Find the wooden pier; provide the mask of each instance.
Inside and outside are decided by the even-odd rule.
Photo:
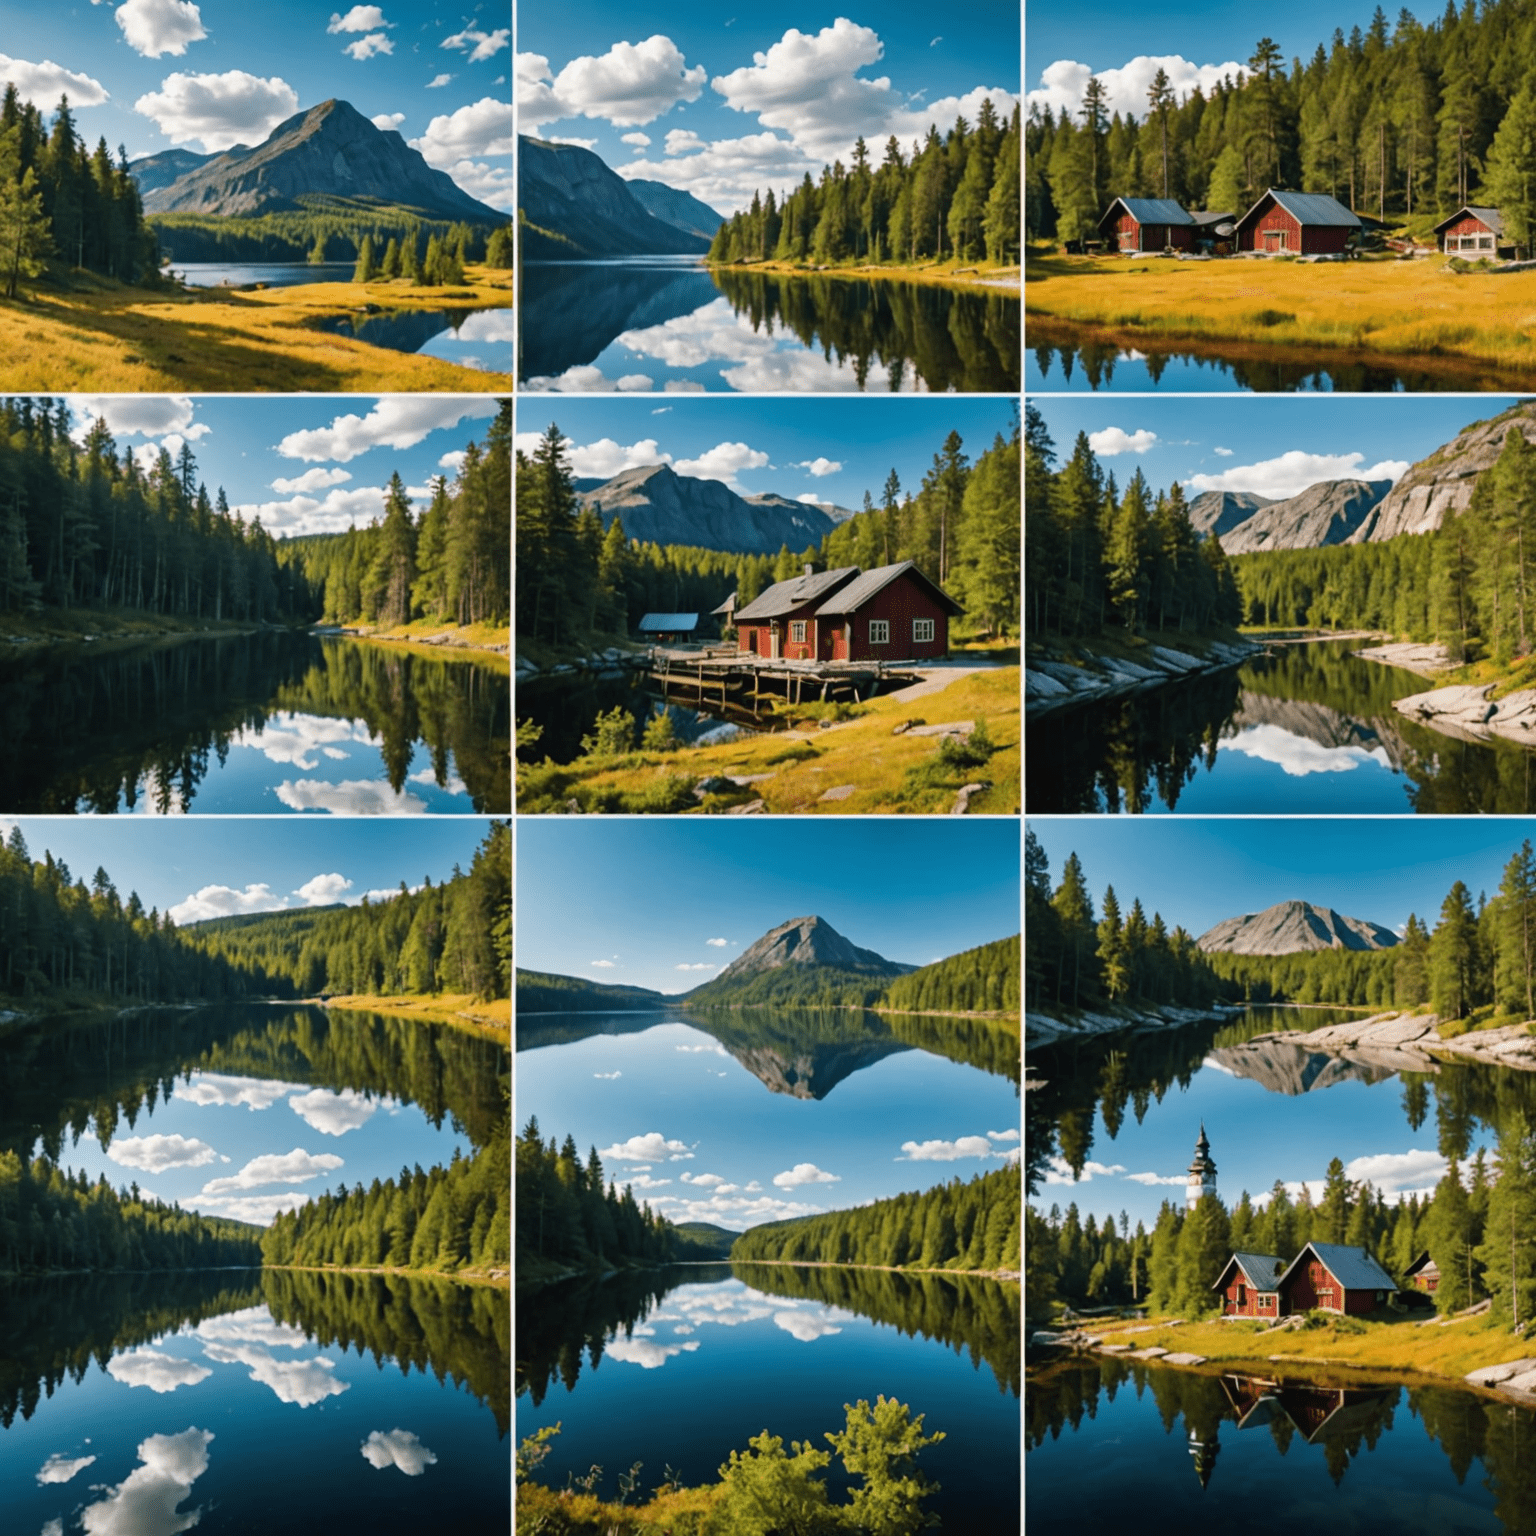
[[[918,663],[855,662],[772,659],[723,647],[682,650],[653,649],[647,675],[661,687],[663,697],[696,708],[707,708],[720,713],[737,711],[759,717],[764,700],[781,699],[797,704],[810,700],[860,702],[892,688],[919,680]]]

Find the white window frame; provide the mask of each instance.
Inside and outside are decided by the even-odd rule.
[[[912,622],[912,638],[914,643],[933,642],[936,638],[936,621],[931,618],[914,618]]]
[[[807,638],[807,621],[803,620],[790,621],[790,639],[792,643],[804,643]]]
[[[890,621],[886,619],[869,619],[868,641],[871,645],[882,644],[888,644],[890,640]]]

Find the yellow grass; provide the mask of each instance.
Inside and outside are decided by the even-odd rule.
[[[1468,386],[1486,378],[1487,368],[1527,378],[1536,377],[1536,273],[1452,273],[1441,259],[1310,264],[1240,259],[1193,263],[1145,256],[1108,259],[1052,256],[1029,261],[1024,301],[1034,342],[1076,338],[1136,345],[1136,341],[1228,343],[1233,356],[1273,354],[1273,350],[1342,352],[1364,362],[1383,357],[1434,359],[1437,371],[1463,375]]]
[[[511,1291],[510,1271],[498,1268],[453,1270],[449,1271],[395,1266],[281,1265],[266,1264],[263,1268],[325,1273],[368,1274],[448,1280],[456,1284],[485,1286],[490,1288]]]
[[[342,632],[349,638],[430,651],[447,660],[472,660],[489,664],[510,676],[510,632],[507,626],[484,624],[456,625],[421,619],[403,625],[381,628],[361,623],[345,626]]]
[[[903,264],[850,262],[827,266],[806,262],[771,260],[705,264],[713,268],[749,270],[796,276],[823,276],[895,280],[956,286],[1012,289],[1017,292],[1020,284],[1019,264],[1004,265],[983,260],[972,262],[951,259],[946,261]]]
[[[326,998],[323,1005],[332,1009],[374,1012],[447,1025],[462,1031],[506,1044],[510,1043],[511,1017],[511,999],[483,1000],[460,994],[435,994],[426,997],[408,996],[347,995]]]
[[[427,356],[393,351],[316,328],[318,321],[353,314],[369,303],[380,309],[467,310],[512,305],[511,274],[471,267],[465,284],[449,288],[420,288],[398,282],[324,283],[258,290],[191,290],[185,293],[155,293],[98,280],[67,291],[40,291],[0,304],[0,390],[143,392],[166,391],[444,392],[485,393],[510,391],[510,375],[473,370]]]

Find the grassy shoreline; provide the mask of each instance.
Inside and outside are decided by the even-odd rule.
[[[507,627],[484,624],[458,625],[419,619],[403,625],[382,629],[359,622],[335,626],[315,626],[320,634],[334,633],[344,638],[380,645],[406,648],[417,652],[434,653],[447,660],[471,660],[491,664],[510,676],[510,636]]]
[[[278,1271],[309,1272],[327,1274],[364,1274],[445,1280],[455,1284],[483,1287],[507,1291],[511,1288],[511,1270],[494,1268],[454,1271],[419,1269],[395,1266],[264,1264],[260,1268]]]
[[[344,995],[315,999],[316,1004],[329,1010],[374,1012],[445,1025],[479,1037],[492,1039],[504,1044],[510,1043],[511,1015],[511,998],[485,1001],[458,994],[437,994],[429,996]]]
[[[994,291],[1019,292],[1021,271],[1017,264],[1007,265],[987,263],[933,262],[909,264],[851,262],[834,265],[822,265],[774,259],[761,261],[704,262],[709,270],[757,271],[790,276],[818,276],[893,280],[921,283],[933,283]]]

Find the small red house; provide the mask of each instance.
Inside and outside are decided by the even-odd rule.
[[[839,589],[815,610],[820,633],[829,635],[831,660],[860,661],[878,660],[899,661],[945,657],[948,649],[948,619],[961,613],[961,606],[909,560],[865,571]]]
[[[1222,1316],[1238,1316],[1277,1319],[1280,1315],[1277,1281],[1286,1266],[1279,1256],[1234,1252],[1212,1289],[1222,1293]]]
[[[1348,1314],[1366,1314],[1384,1306],[1398,1288],[1386,1271],[1363,1249],[1346,1245],[1309,1242],[1280,1276],[1277,1283],[1282,1315],[1319,1309]]]
[[[751,602],[734,612],[738,651],[774,659],[824,660],[833,658],[831,627],[818,623],[817,605],[859,576],[859,567],[852,566],[816,574],[808,564],[801,575],[772,585]]]
[[[1504,243],[1502,216],[1498,209],[1468,205],[1434,227],[1441,250],[1447,254],[1491,258],[1512,252],[1513,247]]]
[[[1419,1255],[1403,1274],[1404,1283],[1412,1288],[1432,1295],[1437,1291],[1441,1276],[1437,1265],[1427,1250]]]
[[[1331,196],[1268,189],[1237,223],[1237,247],[1242,250],[1303,255],[1343,253],[1362,228],[1360,219]]]
[[[1101,240],[1110,248],[1124,253],[1159,252],[1170,247],[1180,250],[1192,250],[1194,243],[1194,222],[1188,212],[1172,199],[1120,198],[1116,197],[1099,221],[1098,229]]]

